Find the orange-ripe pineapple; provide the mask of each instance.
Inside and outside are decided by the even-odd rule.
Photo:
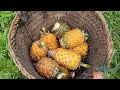
[[[66,71],[61,69],[58,63],[56,62],[51,58],[46,57],[42,57],[39,61],[38,59],[38,62],[37,62],[35,67],[39,74],[46,78],[51,79],[64,79],[67,74],[67,72]]]
[[[83,32],[79,29],[73,29],[65,33],[61,39],[59,39],[60,44],[62,47],[63,48],[73,48],[77,46],[85,41],[85,38]]]
[[[81,56],[72,51],[66,49],[60,48],[56,48],[58,49],[50,50],[48,51],[48,55],[49,57],[53,57],[53,59],[57,62],[59,62],[57,63],[69,69],[70,70],[75,70],[79,67],[81,58]]]
[[[31,47],[30,50],[30,55],[33,61],[35,61],[35,62],[42,57],[46,56],[48,51],[48,49],[45,42],[41,40],[38,40],[33,42]]]
[[[77,54],[81,55],[83,57],[87,55],[88,49],[88,44],[85,42],[83,42],[83,43],[73,48],[69,49],[69,50],[73,51]]]
[[[50,33],[46,33],[46,28],[45,27],[41,28],[43,29],[43,34],[40,38],[40,40],[43,40],[47,45],[49,49],[54,49],[58,48],[58,42],[54,34]]]

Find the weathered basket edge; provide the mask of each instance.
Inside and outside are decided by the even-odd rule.
[[[108,59],[107,62],[108,60],[108,65],[109,67],[112,60],[114,54],[114,50],[115,51],[113,47],[113,43],[111,35],[109,31],[108,25],[101,11],[95,11],[95,13],[96,13],[103,24],[101,24],[105,26],[103,26],[106,31],[105,33],[106,33],[107,38],[108,42],[107,40],[108,44],[108,51],[109,49],[108,53],[109,51],[108,55]]]
[[[15,53],[14,53],[10,44],[11,43],[10,40],[10,36],[12,29],[13,31],[13,26],[16,21],[16,18],[19,17],[19,13],[21,11],[16,12],[16,14],[11,24],[10,29],[8,35],[8,48],[12,58],[13,58],[13,61],[20,71],[29,79],[37,79],[29,73],[28,74],[27,70],[23,67],[22,66],[19,62],[15,55]],[[109,32],[108,26],[106,22],[104,17],[100,11],[94,11],[95,13],[99,18],[102,22],[104,26],[102,26],[106,29],[106,33],[108,36],[107,41],[108,39],[108,45],[109,43],[108,47],[110,51],[109,50],[108,56],[109,56],[107,61],[109,61],[109,63],[110,63],[114,54],[113,43],[112,44],[112,39]]]
[[[14,53],[10,44],[11,42],[10,41],[10,37],[11,31],[14,29],[12,29],[14,24],[16,21],[17,17],[19,17],[19,12],[20,11],[16,12],[16,14],[11,24],[10,29],[8,35],[8,48],[14,63],[15,63],[15,64],[22,73],[23,74],[29,79],[36,79],[36,78],[32,76],[32,75],[28,73],[26,69],[22,67],[22,66],[19,62],[15,55],[15,53]]]

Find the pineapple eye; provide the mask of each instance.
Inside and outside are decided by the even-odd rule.
[[[55,55],[58,57],[61,57],[61,55],[59,54]]]

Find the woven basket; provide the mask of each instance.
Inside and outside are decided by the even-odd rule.
[[[90,74],[92,74],[95,68],[98,68],[110,62],[113,55],[113,51],[112,42],[108,28],[108,27],[104,18],[101,13],[102,12],[94,11],[28,11],[18,11],[11,25],[10,30],[8,36],[8,42],[9,50],[15,64],[24,75],[29,79],[44,79],[43,77],[38,74],[34,67],[33,63],[29,54],[29,50],[32,43],[34,41],[39,39],[41,34],[40,31],[40,30],[42,26],[45,26],[50,29],[57,20],[61,20],[66,22],[73,28],[80,28],[84,30],[88,33],[89,37],[87,41],[89,48],[88,56],[85,58],[85,62],[89,63],[91,66],[91,68],[89,69],[85,69],[82,73],[82,74],[79,72],[77,73],[75,79],[91,79]]]

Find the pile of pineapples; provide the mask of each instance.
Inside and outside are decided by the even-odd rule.
[[[75,76],[75,71],[80,68],[80,66],[87,68],[89,68],[89,65],[81,62],[83,58],[87,55],[88,51],[88,44],[86,43],[86,39],[85,34],[82,30],[77,28],[72,30],[68,24],[64,22],[59,21],[55,23],[51,29],[52,30],[47,30],[47,28],[46,27],[42,27],[42,34],[39,40],[33,42],[31,47],[30,50],[30,55],[35,64],[35,69],[36,67],[37,72],[45,78],[50,79],[67,79],[74,78]]]

